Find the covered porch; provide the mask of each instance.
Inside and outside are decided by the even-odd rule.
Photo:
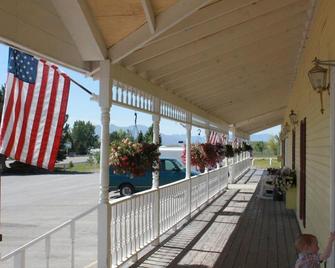
[[[259,267],[293,267],[297,257],[294,245],[295,238],[301,233],[293,211],[285,208],[286,203],[258,198],[259,187],[255,187],[266,171],[251,169],[238,180],[244,185],[238,189],[228,189],[209,203],[203,210],[194,214],[192,220],[172,234],[158,246],[148,252],[130,267],[141,267],[145,268],[154,267]]]
[[[80,251],[76,242],[76,221],[93,211],[97,212],[96,246],[93,259],[83,264],[87,267],[107,268],[127,265],[128,261],[143,267],[168,249],[170,258],[163,265],[206,267],[225,265],[233,267],[266,267],[274,262],[277,267],[292,265],[295,253],[292,247],[294,238],[299,229],[294,220],[295,215],[302,230],[321,234],[320,244],[324,245],[327,234],[335,226],[334,161],[334,142],[329,139],[334,133],[334,97],[331,89],[331,97],[325,99],[326,113],[323,118],[315,108],[320,105],[313,92],[309,93],[305,77],[314,56],[335,56],[330,26],[335,7],[331,0],[318,1],[302,0],[177,0],[106,1],[102,0],[46,0],[4,1],[0,9],[0,40],[7,44],[81,72],[100,81],[99,94],[92,96],[101,109],[101,147],[100,190],[97,194],[98,204],[93,209],[40,237],[38,241],[45,241],[46,264],[50,263],[51,236],[61,228],[70,228],[70,267],[75,267]],[[225,135],[231,135],[233,140],[248,141],[252,133],[289,121],[290,109],[298,110],[299,121],[308,116],[311,120],[307,152],[307,168],[316,166],[317,174],[312,168],[307,170],[307,175],[310,188],[301,188],[301,179],[304,175],[306,185],[306,145],[299,150],[301,162],[297,167],[298,189],[306,189],[295,196],[300,206],[295,213],[286,211],[281,204],[257,199],[250,187],[259,171],[237,183],[241,174],[249,170],[251,163],[250,155],[245,154],[225,162],[213,170],[191,178],[190,152],[192,127],[199,127]],[[109,133],[110,111],[112,104],[152,114],[155,144],[159,143],[159,129],[161,117],[181,123],[186,129],[186,179],[161,187],[157,173],[153,174],[152,189],[111,203],[108,196],[109,177]],[[290,157],[296,154],[294,146],[289,151],[290,129],[286,128],[282,146],[283,163],[293,168]],[[26,246],[4,257],[6,261],[10,259],[16,268],[26,268]],[[143,259],[137,254],[150,244],[156,247]],[[178,231],[165,244],[163,237],[171,231]],[[178,223],[189,222],[184,229],[178,230]],[[322,211],[322,224],[318,223],[317,211]],[[242,185],[240,190],[228,188],[231,184]],[[322,144],[322,152],[317,151],[313,144]],[[188,237],[195,227],[198,233],[195,237]],[[272,250],[270,240],[276,243],[277,251]],[[208,204],[203,212],[195,213]],[[299,126],[293,122],[292,129]],[[323,135],[317,134],[320,127]],[[300,214],[305,209],[304,219]],[[309,225],[305,225],[307,216]]]

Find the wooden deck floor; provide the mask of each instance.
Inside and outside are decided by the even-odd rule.
[[[158,247],[151,251],[131,267],[155,268],[166,267],[195,267],[199,268],[212,267],[242,268],[255,267],[260,268],[264,267],[275,268],[293,267],[296,259],[296,253],[294,247],[294,241],[299,232],[299,228],[292,210],[285,210],[285,202],[277,202],[257,198],[257,194],[252,190],[242,189],[244,190],[228,190],[197,215],[183,228],[179,230]],[[262,174],[262,170],[249,170],[238,183],[254,184],[259,182]]]

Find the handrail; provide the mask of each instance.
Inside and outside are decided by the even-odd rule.
[[[49,236],[59,230],[69,225],[79,219],[89,214],[96,209],[97,209],[98,205],[95,206],[88,210],[69,220],[68,220],[54,228],[40,236],[34,239],[20,247],[4,256],[0,258],[1,261],[3,261],[7,259],[16,254],[16,253],[25,249]]]

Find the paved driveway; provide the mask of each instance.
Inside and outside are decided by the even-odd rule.
[[[37,237],[69,219],[74,217],[96,205],[98,201],[99,173],[93,173],[91,174],[69,175],[42,175],[20,176],[2,176],[2,183],[1,225],[1,232],[3,235],[3,240],[0,244],[0,252],[2,256],[11,251]],[[83,220],[82,227],[91,229],[92,233],[96,233],[96,213]],[[65,238],[69,238],[69,228],[64,233]],[[62,245],[61,241],[55,242],[57,236],[53,238],[52,243],[59,243]],[[80,225],[79,223],[77,233],[80,233]],[[93,224],[86,226],[88,222]],[[41,248],[45,247],[43,242]],[[58,266],[63,268],[63,265]]]

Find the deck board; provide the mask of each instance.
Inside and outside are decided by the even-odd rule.
[[[136,262],[132,267],[213,267],[250,268],[257,267],[272,268],[293,267],[296,259],[296,253],[294,247],[294,240],[300,231],[295,216],[294,212],[285,208],[285,203],[259,199],[253,190],[228,190],[216,199],[197,215],[183,228],[179,230],[164,242]],[[263,172],[259,170],[250,170],[240,179],[238,183],[258,184]]]

